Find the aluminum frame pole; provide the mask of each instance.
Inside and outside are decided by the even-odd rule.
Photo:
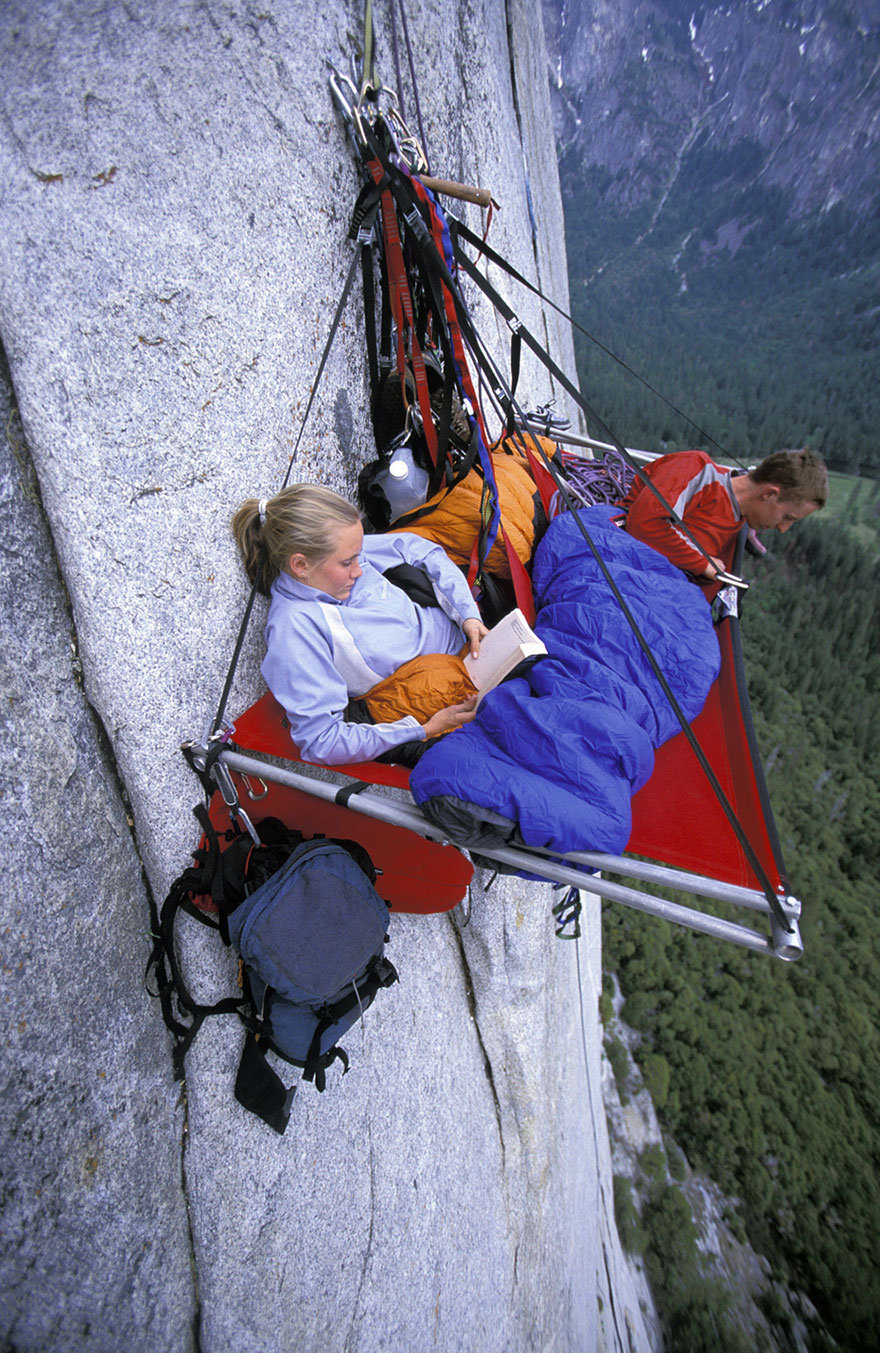
[[[564,857],[569,861],[642,881],[672,887],[685,892],[772,915],[766,896],[761,891],[723,882],[669,867],[623,857],[591,852],[570,852]],[[800,901],[791,895],[780,896],[778,900],[786,915],[795,921],[800,917],[802,909]],[[536,853],[544,854],[544,850],[536,849]]]
[[[791,916],[791,931],[787,932],[770,916],[772,939],[749,928],[607,880],[586,870],[566,857],[554,858],[515,847],[480,848],[479,854],[526,873],[539,874],[548,881],[567,884],[690,929],[763,953],[773,954],[784,961],[794,961],[803,953],[803,947],[797,921]],[[399,826],[432,840],[454,845],[443,831],[429,822],[415,805],[364,790],[347,797],[346,806],[349,810]],[[282,784],[331,803],[336,802],[340,786],[228,749],[221,753],[219,759],[224,766],[241,774]]]

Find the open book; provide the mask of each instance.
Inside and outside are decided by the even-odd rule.
[[[521,662],[526,658],[547,653],[546,646],[529,626],[521,610],[515,609],[499,621],[482,640],[479,654],[475,659],[468,653],[464,658],[464,663],[470,678],[479,692],[478,705],[486,692],[496,686]]]

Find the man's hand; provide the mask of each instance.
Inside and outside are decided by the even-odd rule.
[[[482,639],[489,633],[489,629],[485,626],[479,618],[472,618],[465,621],[462,626],[463,632],[470,645],[470,656],[475,658],[478,656]]]
[[[725,568],[723,561],[716,557],[709,556],[709,563],[700,575],[710,580],[714,579],[718,574],[724,572]]]

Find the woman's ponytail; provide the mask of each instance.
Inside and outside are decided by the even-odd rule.
[[[353,506],[331,490],[313,484],[295,484],[287,487],[270,499],[248,499],[240,505],[232,519],[232,530],[248,577],[264,595],[269,595],[272,583],[281,571],[286,571],[292,554],[302,554],[310,563],[319,562],[333,550],[337,529],[358,523],[360,515]]]
[[[232,532],[238,546],[249,581],[253,584],[257,583],[259,573],[259,591],[268,596],[271,583],[278,570],[270,575],[262,537],[263,531],[260,515],[260,502],[254,497],[242,503],[234,514],[232,521]]]

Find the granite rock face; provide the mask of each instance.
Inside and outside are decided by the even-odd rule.
[[[168,1052],[161,1024],[146,1015],[143,976],[148,920],[143,879],[111,756],[80,687],[74,637],[34,476],[3,370],[0,407],[6,434],[0,441],[3,741],[0,775],[4,813],[4,886],[0,900],[4,1048],[0,1112],[3,1140],[3,1211],[0,1274],[3,1346],[18,1349],[180,1347],[179,1334],[196,1316],[185,1200],[180,1183],[183,1116],[168,1082]]]
[[[212,1020],[190,1051],[185,1099],[172,1081],[165,1031],[141,981],[149,947],[148,888],[159,899],[188,860],[198,788],[179,755],[179,741],[203,733],[216,705],[247,592],[227,528],[235,504],[281,483],[350,256],[347,228],[358,176],[328,93],[325,57],[346,68],[361,5],[235,6],[219,3],[7,0],[0,21],[3,86],[0,132],[0,332],[11,379],[2,479],[7,825],[11,887],[3,898],[3,997],[7,1020],[4,1101],[3,1340],[18,1350],[187,1349],[589,1349],[598,1345],[597,1272],[614,1240],[599,1213],[607,1149],[598,1097],[598,915],[591,913],[579,951],[554,939],[546,887],[477,877],[470,917],[394,917],[390,952],[402,976],[347,1041],[354,1069],[320,1095],[300,1086],[287,1136],[278,1139],[231,1098],[242,1034],[233,1016]],[[490,187],[501,205],[492,242],[564,305],[565,251],[538,5],[434,2],[409,15],[433,172]],[[293,471],[353,495],[358,466],[372,454],[359,304],[352,301]],[[228,994],[232,967],[208,933],[183,925],[184,959],[201,995]],[[512,303],[572,372],[571,339],[554,313],[517,294]],[[229,708],[241,710],[260,693],[261,613],[249,634]],[[376,5],[380,69],[392,81],[390,5]],[[510,337],[475,297],[474,316],[501,361]],[[556,393],[535,365],[524,364],[521,396],[542,402]]]
[[[703,2],[683,6],[667,0],[542,0],[558,139],[571,175],[592,177],[602,196],[622,214],[643,210],[640,229],[664,201],[689,154],[697,183],[725,180],[778,194],[779,210],[790,222],[821,215],[840,203],[859,236],[876,218],[880,143],[875,82],[879,16],[873,0],[855,0],[843,7],[820,0],[794,0],[783,5]]]

